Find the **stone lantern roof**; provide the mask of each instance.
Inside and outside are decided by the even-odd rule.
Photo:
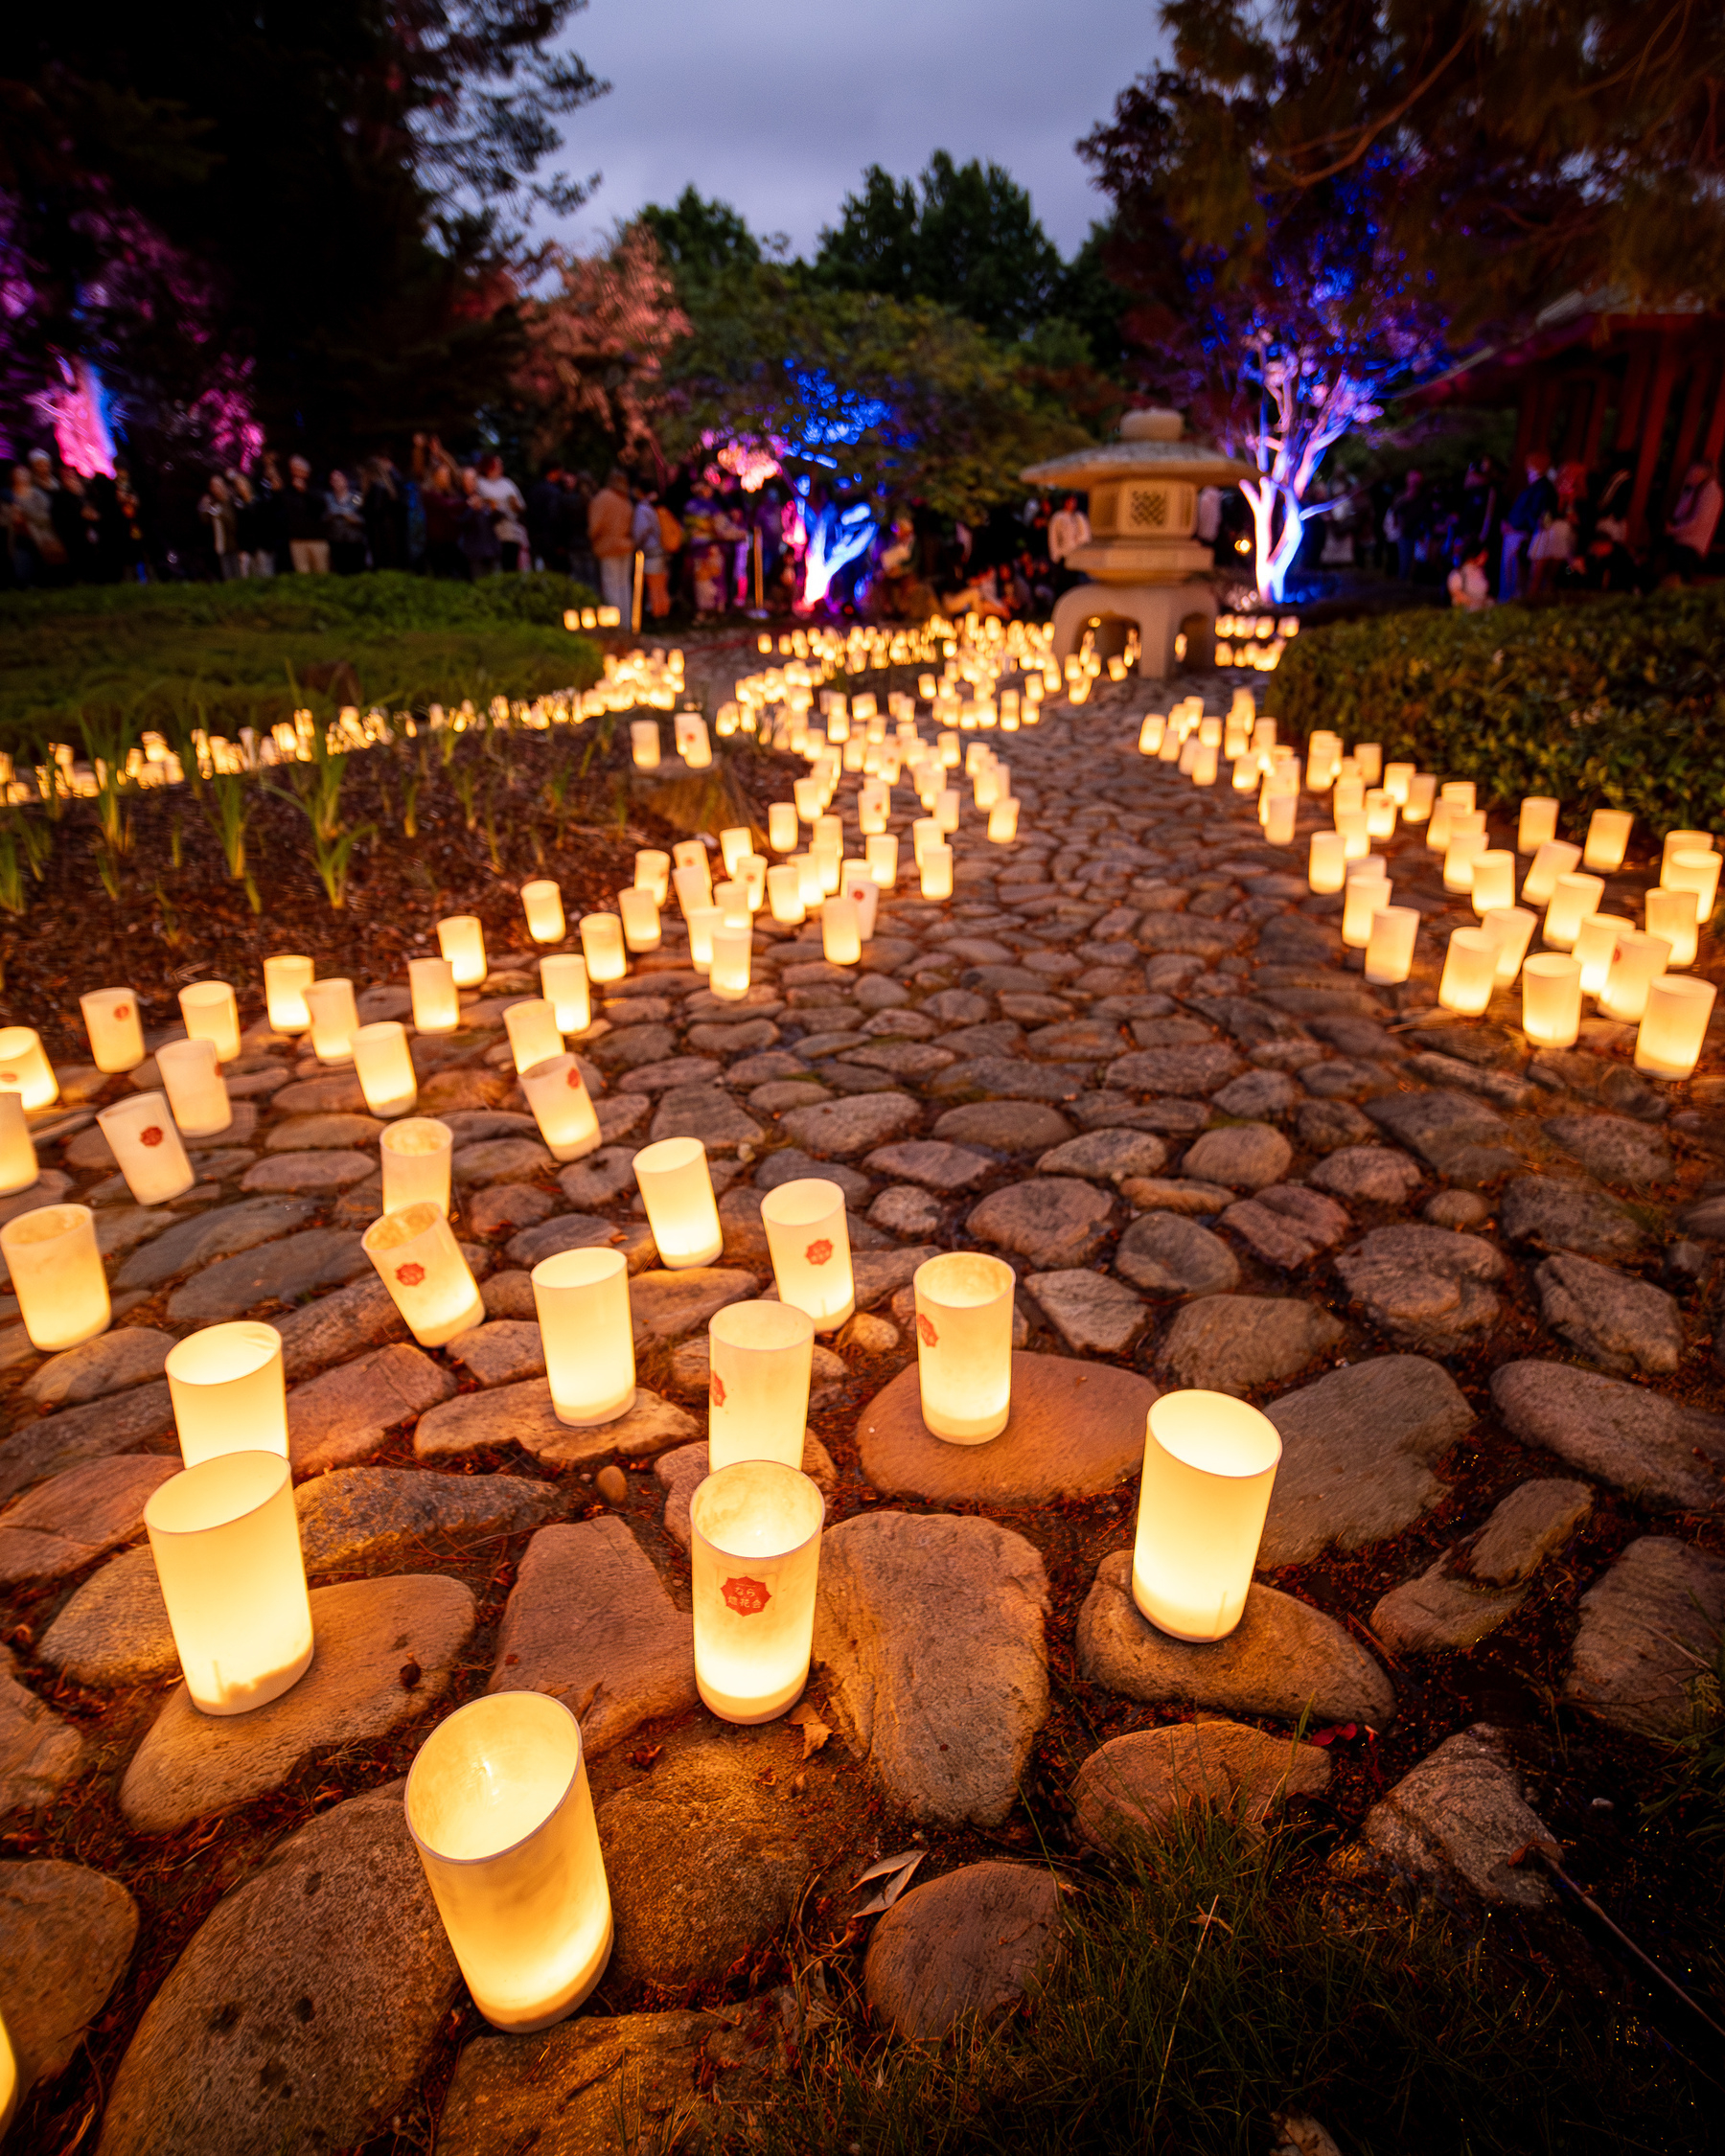
[[[1183,417],[1172,410],[1129,411],[1122,421],[1119,439],[1022,470],[1023,480],[1058,495],[1062,489],[1088,493],[1092,541],[1069,557],[1069,563],[1098,582],[1114,584],[1172,584],[1213,567],[1211,548],[1194,541],[1198,491],[1205,486],[1226,487],[1254,475],[1254,468],[1184,434]]]

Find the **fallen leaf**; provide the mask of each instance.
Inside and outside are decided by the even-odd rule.
[[[804,1748],[801,1758],[806,1761],[814,1753],[822,1748],[835,1732],[823,1722],[814,1708],[804,1705],[788,1716],[786,1720],[801,1729]]]
[[[926,1852],[917,1851],[892,1859],[884,1860],[863,1873],[854,1886],[860,1888],[872,1878],[886,1876],[886,1883],[880,1892],[856,1912],[858,1917],[883,1913],[891,1908],[907,1887]]]

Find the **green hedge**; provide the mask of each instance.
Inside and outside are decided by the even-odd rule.
[[[1725,816],[1725,586],[1538,609],[1515,604],[1477,615],[1415,611],[1314,630],[1287,647],[1268,700],[1295,734],[1328,726],[1346,740],[1381,740],[1386,759],[1411,757],[1445,777],[1473,778],[1484,797],[1507,804],[1528,793],[1555,795],[1572,811],[1602,805],[1629,809],[1656,834],[1674,827],[1712,828]]]

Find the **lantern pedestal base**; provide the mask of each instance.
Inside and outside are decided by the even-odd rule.
[[[1140,678],[1162,680],[1178,669],[1208,668],[1212,662],[1216,598],[1209,585],[1199,583],[1097,583],[1079,585],[1057,599],[1052,619],[1052,653],[1059,661],[1077,651],[1088,625],[1112,622],[1138,627],[1141,642],[1138,669]],[[1175,659],[1174,641],[1182,631],[1200,639],[1198,650],[1188,648],[1184,659]]]
[[[1158,1388],[1133,1373],[1066,1358],[1014,1352],[1010,1410],[1004,1431],[987,1442],[954,1444],[931,1435],[923,1422],[918,1366],[913,1363],[879,1393],[858,1422],[857,1434],[865,1479],[884,1492],[947,1502],[969,1500],[1020,1503],[1105,1493],[1132,1477],[1142,1462],[1146,1416]]]

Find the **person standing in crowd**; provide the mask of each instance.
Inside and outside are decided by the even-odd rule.
[[[292,568],[287,534],[287,493],[276,452],[265,450],[261,458],[254,485],[255,524],[253,575],[286,574]]]
[[[1528,458],[1526,486],[1516,497],[1504,518],[1498,598],[1505,603],[1523,596],[1528,553],[1533,535],[1556,507],[1556,490],[1549,475],[1549,459],[1538,455]]]
[[[402,480],[387,452],[380,452],[361,467],[361,509],[371,566],[375,569],[399,569],[406,564],[406,504],[402,497]]]
[[[448,464],[438,464],[427,474],[419,488],[425,522],[426,567],[434,578],[466,579],[470,569],[460,543],[463,502],[452,470]]]
[[[617,608],[626,619],[632,604],[633,506],[627,477],[620,468],[613,468],[600,492],[594,495],[588,507],[587,527],[590,547],[598,566],[601,597],[605,605]]]
[[[655,622],[664,621],[670,610],[668,566],[657,490],[641,489],[636,501],[632,531],[635,548],[643,557],[644,590],[647,606]]]
[[[588,530],[588,510],[597,489],[590,473],[583,469],[565,476],[558,523],[570,577],[595,590],[599,582],[596,561],[591,551]]]
[[[330,570],[330,544],[325,526],[325,499],[310,488],[310,466],[307,459],[296,455],[290,459],[288,484],[283,494],[284,526],[294,574],[328,574]]]
[[[564,473],[561,464],[552,463],[527,490],[525,518],[533,567],[567,574],[566,536],[563,521]]]
[[[33,467],[21,464],[12,469],[11,497],[7,505],[8,539],[13,585],[25,589],[45,582],[60,552],[59,542],[54,531],[48,495],[36,484]]]
[[[246,474],[238,469],[231,469],[225,476],[234,511],[238,555],[238,572],[241,578],[268,577],[274,573],[273,557],[260,544],[262,505]]]
[[[1452,608],[1474,612],[1482,611],[1493,606],[1487,563],[1489,558],[1488,547],[1483,539],[1476,539],[1471,543],[1460,563],[1450,571],[1446,580]]]
[[[1725,502],[1714,463],[1698,458],[1689,467],[1681,493],[1667,523],[1659,559],[1663,583],[1686,583],[1699,575],[1711,550]]]
[[[525,556],[529,535],[523,519],[526,506],[515,482],[504,474],[502,456],[494,453],[484,460],[474,490],[479,497],[490,505],[494,518],[500,566],[505,573],[514,573],[530,565]]]
[[[330,564],[335,574],[347,576],[358,573],[366,566],[365,529],[359,496],[352,491],[345,473],[336,469],[330,473],[330,486],[324,499],[323,522],[327,538]]]
[[[464,468],[459,475],[462,499],[458,541],[472,579],[475,582],[496,571],[501,552],[496,514],[492,503],[479,492],[478,473],[472,468]]]
[[[238,513],[232,494],[223,474],[211,474],[205,493],[198,502],[196,511],[213,562],[216,575],[221,581],[235,581],[242,576]]]
[[[1092,530],[1087,516],[1079,507],[1077,495],[1068,494],[1060,510],[1049,520],[1047,539],[1049,556],[1053,565],[1056,589],[1063,591],[1079,581],[1077,572],[1067,568],[1067,561],[1078,549],[1091,543]]]

